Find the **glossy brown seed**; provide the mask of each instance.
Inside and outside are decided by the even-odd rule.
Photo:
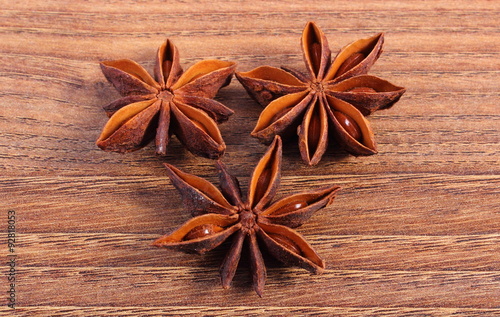
[[[321,61],[321,46],[319,43],[315,42],[311,45],[310,51],[310,55],[311,63],[316,74],[318,72],[320,67]]]
[[[268,233],[269,236],[278,243],[286,248],[290,251],[299,255],[301,255],[301,252],[297,245],[291,240],[288,238],[282,235],[275,233]]]
[[[374,93],[378,92],[374,89],[369,87],[355,87],[353,88],[348,90],[348,92],[359,93]]]
[[[260,175],[256,184],[254,199],[253,201],[256,203],[260,201],[262,197],[264,197],[265,193],[267,190],[271,180],[272,174],[273,176],[272,170],[270,167],[266,167],[262,172]]]
[[[359,126],[352,118],[345,114],[341,112],[337,111],[333,111],[333,113],[335,117],[343,128],[344,128],[349,135],[358,141],[361,141],[362,135],[362,134],[361,130]]]
[[[186,235],[183,240],[191,240],[208,236],[218,232],[220,232],[225,229],[221,227],[216,225],[210,224],[204,224],[195,227],[189,231]]]
[[[162,62],[163,71],[165,72],[164,75],[166,77],[168,77],[169,74],[173,63],[172,62],[171,60],[166,60]]]
[[[365,55],[361,53],[354,53],[348,58],[343,62],[337,71],[335,77],[338,77],[342,75],[360,63],[365,57]]]
[[[307,202],[302,200],[298,200],[296,201],[292,201],[282,206],[276,210],[271,214],[274,216],[279,215],[287,213],[292,212],[305,207],[309,205],[308,204]]]
[[[309,151],[314,153],[316,150],[318,146],[321,136],[321,117],[318,113],[314,113],[309,123],[308,134],[308,139]],[[317,109],[314,111],[317,112]]]

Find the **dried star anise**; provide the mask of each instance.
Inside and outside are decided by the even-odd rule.
[[[270,143],[275,135],[286,135],[296,129],[299,137],[299,147],[303,160],[310,165],[315,165],[320,161],[328,146],[328,134],[331,133],[345,150],[355,155],[369,155],[377,153],[376,145],[373,133],[368,122],[364,117],[374,111],[391,107],[406,90],[377,77],[365,75],[381,54],[384,37],[382,33],[369,38],[356,41],[342,49],[332,61],[327,39],[321,30],[314,23],[309,22],[304,29],[301,41],[304,58],[308,73],[307,75],[295,70],[283,67],[282,69],[266,66],[259,67],[251,71],[236,73],[238,79],[253,98],[266,108],[262,111],[252,135],[266,144]]]
[[[212,99],[222,86],[228,85],[235,70],[235,63],[215,60],[206,60],[196,63],[184,72],[180,64],[178,48],[168,38],[158,49],[154,71],[154,79],[142,66],[131,60],[126,59],[101,62],[101,68],[103,73],[123,97],[103,107],[110,118],[97,141],[97,145],[103,150],[123,153],[138,150],[155,139],[157,154],[164,155],[171,135],[175,134],[188,150],[197,155],[215,159],[224,153],[225,145],[217,124],[227,119],[234,112],[220,103]]]
[[[254,288],[258,295],[262,296],[266,274],[266,269],[260,248],[265,248],[273,256],[286,264],[299,266],[315,273],[321,273],[325,264],[303,237],[290,228],[298,227],[311,217],[314,212],[332,203],[339,187],[333,186],[290,196],[271,203],[279,185],[281,165],[281,139],[277,135],[270,147],[261,159],[254,170],[250,181],[248,197],[244,202],[238,180],[229,174],[221,162],[217,161],[221,191],[204,179],[185,173],[170,165],[165,164],[171,181],[181,194],[184,202],[191,211],[194,217],[172,233],[162,237],[154,242],[155,246],[187,251],[194,251],[201,254],[214,249],[230,237],[233,237],[231,246],[220,268],[222,286],[228,289],[237,269],[244,242],[248,247]]]

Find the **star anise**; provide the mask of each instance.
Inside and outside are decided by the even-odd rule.
[[[339,187],[333,186],[292,195],[271,203],[279,185],[281,166],[281,138],[277,136],[254,170],[250,181],[248,197],[244,202],[237,179],[229,174],[222,162],[217,161],[221,190],[204,179],[185,173],[170,165],[165,164],[171,181],[181,194],[185,205],[191,210],[194,217],[172,233],[162,237],[154,242],[155,246],[193,252],[204,253],[216,247],[232,236],[232,244],[220,268],[221,280],[224,288],[229,288],[236,271],[244,242],[248,247],[254,288],[258,295],[262,296],[266,275],[266,269],[260,248],[265,248],[273,256],[286,264],[299,266],[315,273],[321,273],[324,268],[324,262],[302,236],[291,229],[302,225],[316,211],[331,204]]]
[[[168,39],[158,49],[154,71],[155,80],[142,66],[131,60],[125,59],[101,62],[101,69],[108,81],[113,85],[123,97],[103,107],[110,118],[97,141],[97,145],[103,150],[123,153],[138,150],[155,139],[157,154],[164,155],[171,135],[175,134],[188,150],[197,155],[215,159],[224,153],[225,145],[217,124],[227,119],[234,112],[220,103],[212,99],[223,86],[228,85],[235,70],[235,63],[215,60],[206,60],[196,63],[184,72],[180,64],[178,48]]]
[[[372,37],[356,41],[342,49],[332,61],[327,40],[321,29],[310,21],[304,29],[301,41],[304,58],[308,73],[307,75],[293,69],[262,66],[248,72],[235,73],[238,79],[253,98],[262,105],[266,107],[262,112],[251,135],[268,145],[275,135],[286,135],[296,129],[299,137],[299,147],[303,160],[310,165],[315,165],[320,161],[327,148],[329,132],[347,152],[357,155],[369,155],[377,153],[373,132],[364,116],[377,110],[391,107],[406,90],[377,77],[365,75],[381,54],[384,37],[383,32]]]

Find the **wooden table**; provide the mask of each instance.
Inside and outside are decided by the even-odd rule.
[[[197,5],[189,1],[59,1],[51,0],[18,2],[3,0],[1,4],[0,79],[0,154],[3,237],[8,236],[8,215],[16,215],[9,233],[17,238],[12,253],[2,241],[1,313],[10,313],[7,298],[13,292],[18,316],[225,315],[268,315],[305,314],[349,316],[500,316],[500,103],[500,5],[498,1],[288,1],[200,1]],[[149,245],[154,239],[179,227],[191,217],[165,173],[164,161],[218,184],[213,161],[193,156],[174,139],[165,158],[155,156],[153,146],[125,155],[102,152],[94,143],[107,119],[101,107],[119,96],[102,75],[98,63],[103,60],[129,58],[152,70],[156,49],[167,36],[179,47],[184,68],[202,59],[213,58],[236,61],[240,72],[262,65],[287,66],[304,69],[299,41],[305,22],[314,21],[323,29],[334,52],[351,41],[386,31],[385,51],[370,73],[407,88],[407,92],[392,109],[381,111],[369,117],[379,145],[379,155],[357,158],[331,147],[317,167],[304,166],[293,143],[285,149],[281,195],[335,183],[343,187],[333,205],[317,213],[308,223],[297,229],[328,263],[323,275],[313,275],[302,269],[283,266],[268,258],[268,277],[263,299],[253,292],[246,262],[242,264],[229,291],[221,288],[217,269],[228,247],[224,246],[202,256],[158,249]],[[261,109],[235,80],[215,98],[236,112],[220,129],[227,145],[224,161],[246,189],[249,175],[266,148],[250,135]],[[11,258],[15,260],[15,286],[12,292],[8,282]]]

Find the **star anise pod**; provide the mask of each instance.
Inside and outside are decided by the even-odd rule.
[[[215,248],[232,236],[232,244],[220,268],[222,284],[224,288],[229,288],[236,271],[244,243],[248,246],[250,264],[253,280],[253,286],[258,295],[262,296],[266,275],[266,269],[260,249],[265,248],[273,256],[286,264],[299,266],[315,273],[321,273],[324,268],[324,262],[303,237],[291,229],[301,225],[312,216],[314,212],[332,203],[339,187],[333,186],[292,195],[271,203],[279,185],[281,165],[281,138],[277,136],[254,170],[250,180],[248,197],[245,201],[242,196],[238,180],[229,174],[222,162],[217,161],[221,190],[204,179],[185,173],[170,165],[165,164],[171,181],[181,194],[184,202],[191,211],[194,217],[172,233],[162,237],[154,242],[155,246],[163,247],[202,254]]]
[[[206,60],[196,63],[184,72],[180,64],[178,48],[168,39],[158,49],[154,71],[154,79],[142,66],[131,60],[125,59],[101,62],[101,69],[108,81],[113,85],[123,97],[103,107],[110,118],[97,141],[97,145],[103,150],[123,153],[138,150],[155,139],[157,154],[164,155],[171,135],[175,134],[188,150],[197,155],[215,159],[224,153],[225,145],[217,124],[227,119],[234,112],[220,103],[212,99],[223,86],[228,85],[235,70],[235,63],[216,60]]]
[[[320,161],[328,146],[328,134],[332,135],[345,150],[355,155],[369,155],[377,153],[373,132],[364,116],[377,110],[391,107],[406,90],[377,77],[365,75],[381,54],[384,37],[383,32],[372,37],[356,41],[340,50],[337,56],[332,60],[328,42],[322,31],[314,23],[309,22],[304,29],[301,41],[304,58],[307,70],[307,75],[293,69],[262,66],[248,72],[235,73],[238,79],[253,98],[262,105],[266,107],[262,112],[251,135],[268,145],[276,135],[286,135],[296,129],[299,137],[299,147],[303,160],[310,165],[315,165]]]

